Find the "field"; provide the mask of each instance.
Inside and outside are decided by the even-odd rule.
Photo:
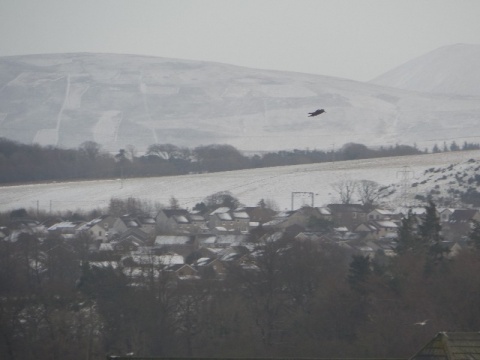
[[[311,204],[313,192],[314,206],[322,206],[326,204],[339,201],[338,195],[331,185],[344,180],[372,180],[382,185],[400,184],[406,180],[410,183],[417,182],[427,168],[442,167],[480,158],[480,150],[422,155],[303,165],[214,173],[185,175],[185,176],[105,180],[7,186],[0,187],[0,212],[20,208],[30,208],[55,212],[66,210],[88,210],[107,206],[111,198],[124,198],[133,197],[155,203],[168,204],[171,197],[175,197],[183,208],[191,208],[207,196],[220,191],[229,191],[245,205],[254,206],[262,199],[274,202],[280,210],[297,208],[304,204]],[[389,200],[392,205],[398,205],[400,200],[398,190]],[[292,198],[292,192],[305,192],[310,193],[302,199],[302,194],[297,194]],[[415,187],[416,193],[426,191],[425,187]]]

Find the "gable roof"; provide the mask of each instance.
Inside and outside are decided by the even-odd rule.
[[[59,231],[74,230],[81,227],[84,223],[85,222],[77,221],[62,221],[53,225],[46,230],[51,231]]]
[[[165,215],[165,216],[169,218],[173,216],[183,216],[188,217],[189,213],[186,209],[163,209],[161,210]]]
[[[246,219],[248,220],[250,218],[247,212],[245,211],[234,211],[232,214],[235,219]]]
[[[389,210],[380,208],[376,208],[369,212],[369,215],[373,213],[376,213],[380,215],[387,216],[391,216],[395,215],[395,213]]]
[[[120,220],[124,223],[126,227],[131,228],[137,228],[141,226],[140,222],[135,218],[129,215],[124,215],[120,217]]]
[[[478,212],[478,210],[472,209],[456,209],[450,216],[450,222],[466,222],[472,220]]]
[[[428,343],[409,360],[476,360],[480,359],[480,332],[440,332]]]
[[[192,243],[194,237],[188,236],[164,235],[158,235],[155,240],[155,246],[176,245],[187,245]]]
[[[209,214],[211,215],[223,213],[228,213],[230,210],[230,208],[226,207],[220,207],[216,209]]]
[[[137,228],[130,228],[124,232],[119,236],[118,240],[121,240],[129,238],[133,238],[142,241],[146,241],[148,238],[148,234],[142,230]]]
[[[329,204],[327,207],[334,213],[359,212],[365,212],[363,205],[359,204]]]

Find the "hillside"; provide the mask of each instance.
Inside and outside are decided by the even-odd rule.
[[[314,192],[315,207],[338,201],[338,195],[333,189],[332,185],[342,180],[371,180],[394,190],[392,196],[386,200],[387,204],[394,207],[404,205],[403,193],[407,193],[406,203],[414,205],[414,198],[418,195],[426,197],[433,190],[442,190],[442,197],[450,191],[476,185],[469,184],[468,179],[474,177],[480,165],[480,150],[434,154],[303,165],[214,173],[179,176],[120,180],[109,180],[10,186],[0,187],[0,211],[6,211],[22,207],[54,211],[79,209],[86,210],[106,207],[112,197],[121,198],[133,197],[154,203],[159,202],[167,206],[172,195],[178,200],[181,206],[191,208],[207,196],[220,191],[229,191],[245,205],[254,206],[262,199],[272,200],[281,209],[290,209],[292,204],[292,192]],[[309,205],[310,198],[301,199],[296,197],[294,207],[298,208],[304,203]],[[463,178],[463,186],[455,179],[459,177]]]
[[[252,69],[217,63],[128,55],[78,53],[70,54],[16,56],[0,58],[0,134],[7,138],[26,143],[75,147],[87,140],[98,142],[108,151],[115,152],[131,144],[140,152],[152,143],[172,143],[179,146],[193,147],[213,143],[230,144],[243,151],[276,151],[284,149],[332,149],[350,142],[362,143],[371,146],[403,144],[431,148],[436,143],[456,141],[480,142],[480,134],[477,129],[480,118],[480,98],[425,94],[376,85],[317,75]],[[328,112],[314,118],[308,118],[306,113],[322,107]]]
[[[397,67],[381,75],[370,81],[370,83],[382,86],[387,86],[412,91],[443,94],[450,94],[466,96],[480,96],[480,45],[464,44],[457,44],[455,45],[445,46],[423,55]]]

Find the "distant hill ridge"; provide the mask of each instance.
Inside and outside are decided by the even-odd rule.
[[[275,151],[287,149],[331,149],[350,142],[362,143],[371,146],[403,144],[430,148],[436,143],[457,141],[479,142],[480,101],[475,97],[456,96],[414,92],[377,85],[318,75],[253,69],[218,63],[129,55],[77,53],[69,54],[14,56],[0,58],[0,134],[7,138],[26,143],[75,147],[86,141],[95,141],[112,153],[131,145],[141,152],[153,143],[170,143],[191,148],[199,145],[216,144],[228,144],[244,151]],[[315,118],[307,118],[307,113],[323,107],[327,112]],[[438,56],[461,49],[457,45],[442,50]]]
[[[444,94],[454,94],[468,96],[480,96],[480,45],[466,44],[458,44],[439,48],[433,51],[409,61],[377,77],[370,82],[374,85],[388,86],[408,90]]]

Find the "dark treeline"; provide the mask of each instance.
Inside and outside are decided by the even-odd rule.
[[[111,178],[180,175],[192,173],[213,172],[279,166],[372,158],[420,154],[424,153],[415,147],[400,145],[371,149],[362,144],[350,143],[335,151],[307,150],[282,151],[250,156],[246,156],[230,145],[214,145],[200,146],[193,149],[179,147],[169,144],[156,144],[149,146],[147,153],[138,157],[135,148],[120,149],[118,153],[112,154],[104,152],[99,144],[88,140],[75,149],[66,149],[52,146],[26,145],[0,137],[0,183],[9,183]],[[469,150],[480,148],[478,145],[465,143],[462,148],[453,143],[449,148],[445,145],[443,151]],[[436,145],[432,152],[441,151]]]
[[[169,357],[252,357],[369,358],[409,358],[439,331],[478,331],[480,323],[480,277],[471,275],[480,273],[480,224],[476,224],[470,236],[473,246],[450,258],[441,246],[441,235],[434,207],[432,203],[427,209],[425,221],[416,228],[411,215],[404,218],[399,233],[397,257],[377,256],[373,259],[349,253],[344,247],[329,243],[294,240],[286,231],[281,238],[261,228],[251,233],[250,240],[254,252],[249,261],[229,265],[225,280],[215,280],[207,276],[200,279],[179,281],[169,272],[154,264],[144,264],[134,278],[121,266],[109,266],[108,261],[120,259],[94,257],[88,250],[90,238],[80,235],[68,241],[51,236],[41,241],[33,234],[23,233],[14,241],[0,241],[0,359],[59,359],[104,359],[106,354]],[[426,326],[414,325],[427,318]]]

